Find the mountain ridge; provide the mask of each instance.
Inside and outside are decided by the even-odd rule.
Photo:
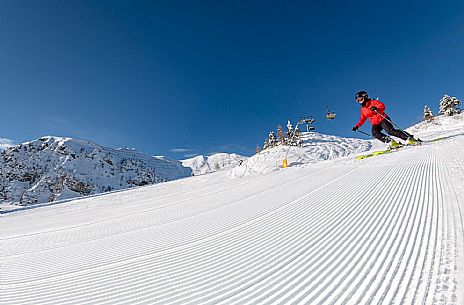
[[[2,151],[0,161],[0,195],[3,202],[24,205],[49,202],[133,187],[158,183],[190,176],[191,170],[182,166],[178,161],[149,156],[135,150],[107,148],[86,140],[52,136],[46,136],[36,140],[9,147]]]

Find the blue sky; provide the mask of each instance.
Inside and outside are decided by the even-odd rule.
[[[383,100],[392,119],[405,128],[421,119],[423,107],[427,103],[436,114],[441,96],[446,93],[464,100],[464,1],[231,1],[227,0],[203,1],[76,1],[0,1],[0,138],[8,138],[18,143],[49,135],[75,137],[90,140],[108,147],[133,147],[146,153],[180,159],[190,155],[220,152],[233,152],[252,155],[257,144],[261,145],[270,130],[290,119],[294,122],[302,115],[313,115],[316,119],[315,126],[319,132],[343,136],[359,136],[350,130],[359,118],[359,108],[354,101],[354,93],[362,89]],[[332,122],[324,119],[327,105],[338,114]],[[367,123],[361,130],[369,131],[371,126]]]

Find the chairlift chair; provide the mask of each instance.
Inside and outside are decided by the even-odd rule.
[[[327,112],[326,117],[326,118],[330,120],[335,119],[336,115],[336,113],[332,112]]]
[[[328,106],[327,109],[326,118],[329,120],[335,119],[336,115],[336,113],[329,110]]]

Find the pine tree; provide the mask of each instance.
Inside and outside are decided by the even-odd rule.
[[[277,140],[279,144],[284,145],[285,143],[285,136],[283,131],[283,127],[279,124],[277,127]]]
[[[294,130],[292,125],[290,121],[291,120],[288,120],[287,125],[287,135],[288,139],[291,139],[293,135]]]
[[[434,120],[434,116],[430,108],[426,105],[425,104],[424,111],[424,120],[428,121],[429,122],[433,121]]]
[[[452,97],[447,95],[445,95],[441,98],[440,103],[440,113],[441,113],[447,116],[452,116],[460,113],[460,110],[457,108],[461,103],[456,97]]]
[[[256,147],[256,151],[255,149],[256,154],[260,153],[261,151],[261,149],[259,145],[257,143]]]
[[[302,147],[303,141],[301,138],[301,132],[299,128],[295,128],[293,132],[294,132],[293,139],[291,145],[298,146]]]
[[[276,144],[276,139],[275,134],[272,130],[269,134],[268,139],[269,147],[273,147],[276,146],[277,142]]]

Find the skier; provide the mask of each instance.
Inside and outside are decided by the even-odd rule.
[[[407,146],[416,144],[416,141],[412,135],[400,130],[394,128],[389,117],[385,112],[385,105],[381,102],[377,100],[369,98],[367,91],[358,91],[355,96],[356,101],[361,105],[360,121],[351,129],[356,132],[364,123],[369,118],[372,125],[372,135],[377,139],[388,144],[389,148],[394,148],[400,146],[400,144],[394,140],[382,133],[384,129],[388,134],[399,138],[406,141]]]

